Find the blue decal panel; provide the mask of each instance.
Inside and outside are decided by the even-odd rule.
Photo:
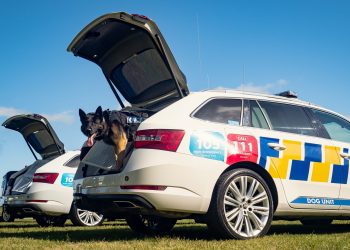
[[[62,176],[61,180],[61,184],[64,186],[71,187],[73,186],[73,182],[74,176],[75,174],[68,173],[64,173]]]
[[[201,131],[200,132],[196,132],[191,135],[190,140],[190,144],[189,149],[192,154],[196,156],[220,161],[224,161],[225,159],[225,138],[223,134],[219,132]]]
[[[324,205],[343,206],[350,206],[350,200],[348,199],[338,199],[332,198],[314,197],[299,197],[294,200],[290,203],[299,204],[318,205]]]
[[[259,164],[264,167],[266,168],[267,158],[268,157],[273,157],[278,158],[279,156],[279,152],[275,150],[274,150],[268,146],[268,143],[279,143],[279,139],[273,138],[261,137],[260,140],[260,152],[261,150]]]

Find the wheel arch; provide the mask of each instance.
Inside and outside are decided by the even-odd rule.
[[[276,186],[274,181],[270,174],[264,168],[257,164],[252,162],[245,161],[243,162],[239,162],[232,165],[225,169],[225,170],[221,175],[229,171],[239,168],[243,168],[248,169],[255,172],[261,176],[265,181],[269,187],[272,195],[274,207],[275,212],[278,205],[278,194]]]

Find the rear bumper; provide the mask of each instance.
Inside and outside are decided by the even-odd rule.
[[[153,206],[155,211],[169,213],[203,214],[207,212],[210,202],[213,189],[218,178],[227,166],[225,163],[184,154],[159,150],[143,149],[138,149],[134,151],[125,168],[121,173],[88,177],[82,179],[74,180],[74,195],[84,195],[80,197],[88,199],[95,197],[90,203],[97,202],[95,210],[103,209],[106,205],[97,201],[98,197],[107,197],[110,195],[116,198],[115,202],[121,197],[136,196],[140,197]],[[149,185],[166,187],[166,190],[152,190],[132,188],[128,189],[127,186]]]
[[[20,217],[28,217],[41,214],[52,215],[57,215],[68,214],[70,210],[70,206],[68,207],[66,205],[56,201],[40,199],[41,198],[34,195],[15,195],[6,197],[6,201],[5,204],[7,208],[10,213]]]
[[[175,213],[158,211],[151,203],[139,195],[127,194],[101,195],[74,194],[74,201],[78,208],[96,212],[104,214],[106,216],[113,216],[118,215],[118,216],[130,214],[156,215],[158,216],[180,218],[188,216],[188,213]]]

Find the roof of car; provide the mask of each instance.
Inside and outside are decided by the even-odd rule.
[[[202,91],[196,93],[201,93],[205,95],[207,94],[209,98],[212,97],[216,97],[219,95],[229,97],[234,97],[252,99],[271,101],[273,101],[290,104],[306,106],[317,109],[322,110],[326,112],[334,114],[341,117],[346,120],[350,121],[347,117],[331,110],[322,107],[317,105],[310,102],[304,101],[297,98],[286,97],[277,95],[262,93],[245,91],[241,90],[231,89],[226,89],[220,88],[218,89],[211,89]]]
[[[242,90],[230,89],[223,89],[219,88],[221,89],[211,89],[203,91],[205,92],[209,92],[220,93],[220,94],[224,93],[236,96],[243,96],[247,98],[260,99],[267,99],[271,100],[272,99],[284,101],[293,103],[297,103],[305,105],[310,105],[317,106],[315,105],[314,105],[309,102],[304,101],[297,98],[296,98],[281,96],[277,94],[276,95],[264,93],[246,91]]]

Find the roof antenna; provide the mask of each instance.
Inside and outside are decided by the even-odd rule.
[[[199,65],[200,75],[202,75],[202,67],[201,50],[200,42],[199,25],[199,16],[197,12],[196,14],[196,21],[197,35],[197,39],[198,55]],[[208,81],[208,90],[209,88],[209,79]],[[208,79],[208,76],[207,77]]]
[[[210,81],[209,74],[206,74],[207,78],[207,86],[209,90],[210,87]]]
[[[245,82],[245,64],[243,64],[243,83],[242,83],[244,86]]]

